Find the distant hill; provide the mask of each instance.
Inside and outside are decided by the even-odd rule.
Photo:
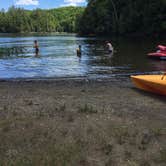
[[[9,33],[30,32],[76,32],[77,26],[77,21],[82,15],[85,9],[84,7],[65,7],[47,10],[38,9],[31,11],[20,8],[17,8],[13,6],[6,12],[2,10],[0,12],[0,33]]]

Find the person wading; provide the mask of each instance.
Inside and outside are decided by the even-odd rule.
[[[37,40],[35,40],[34,43],[35,52],[35,56],[38,56],[39,54],[39,46]]]

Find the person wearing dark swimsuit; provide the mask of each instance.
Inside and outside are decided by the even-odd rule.
[[[35,53],[36,55],[34,56],[38,56],[39,52],[39,46],[37,40],[35,40],[34,43]]]

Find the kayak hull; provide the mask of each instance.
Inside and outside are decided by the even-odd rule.
[[[162,95],[166,95],[166,76],[163,77],[163,75],[139,75],[137,76],[131,76],[131,79],[133,83],[134,83],[136,87],[142,90],[158,94]]]

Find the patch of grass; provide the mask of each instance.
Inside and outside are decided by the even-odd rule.
[[[74,123],[74,119],[75,120],[73,115],[72,114],[68,114],[67,121],[72,123],[73,121]]]
[[[59,111],[62,112],[66,111],[66,105],[64,104],[59,107]]]
[[[147,150],[147,149],[149,145],[152,141],[154,136],[152,132],[150,130],[146,130],[148,131],[143,131],[145,132],[141,133],[141,136],[139,142],[138,149],[141,150]]]
[[[128,160],[127,165],[128,166],[141,166],[135,161]]]
[[[110,155],[113,149],[113,144],[111,143],[107,144],[103,147],[103,150],[106,155]]]
[[[113,160],[111,156],[106,163],[105,166],[115,166],[115,162]]]
[[[78,112],[85,113],[97,113],[98,111],[97,110],[92,107],[94,106],[88,106],[90,105],[86,104],[83,106],[78,108]]]
[[[155,137],[160,137],[158,136],[166,135],[166,128],[154,128],[153,130],[152,128],[152,133],[153,133]]]
[[[79,146],[80,145],[70,144],[61,144],[57,145],[57,144],[55,145],[49,145],[48,149],[46,149],[46,152],[41,153],[34,155],[33,154],[32,161],[33,165],[43,165],[41,166],[48,165],[53,165],[70,166],[77,165],[78,162],[83,160],[83,155],[82,151]]]
[[[46,107],[41,108],[40,112],[38,109],[38,111],[34,111],[31,116],[34,117],[38,118],[36,119],[41,119],[47,117],[52,118],[56,116],[58,114],[56,113],[61,113],[62,111],[62,113],[66,111],[66,105],[64,104],[62,105],[61,105],[58,107],[53,108],[49,109],[45,108]]]
[[[130,135],[129,134],[128,127],[125,126],[122,126],[114,128],[114,135],[117,139],[118,144],[122,145],[123,144],[129,139]]]
[[[2,133],[6,133],[10,131],[12,122],[13,121],[9,119],[7,120],[1,120],[0,124],[0,128],[2,132]]]
[[[160,154],[159,161],[165,163],[166,163],[166,147],[164,150],[163,148],[160,152]]]
[[[23,134],[16,138],[7,137],[6,141],[5,139],[4,141],[5,136],[0,138],[1,142],[3,140],[4,145],[0,146],[1,150],[0,151],[0,165],[17,166],[31,166],[38,165],[42,166],[49,165],[71,166],[76,165],[82,165],[79,163],[86,163],[85,143],[83,147],[82,143],[75,140],[71,141],[68,141],[64,139],[61,139],[57,142],[58,135],[51,137],[51,131],[46,131],[49,129],[45,129],[37,128],[37,126],[31,130],[29,127],[28,132],[17,130],[16,129],[14,133],[11,132],[9,133],[11,136],[17,132],[17,137],[19,134],[18,132],[23,132]],[[62,138],[66,136],[66,133],[65,136],[63,134]],[[47,133],[45,135],[45,132],[49,132]]]
[[[150,165],[149,161],[144,160],[142,161],[141,161],[140,165],[143,166],[151,166],[151,163]]]
[[[128,160],[132,158],[132,152],[126,149],[124,153],[126,159],[128,159]]]

